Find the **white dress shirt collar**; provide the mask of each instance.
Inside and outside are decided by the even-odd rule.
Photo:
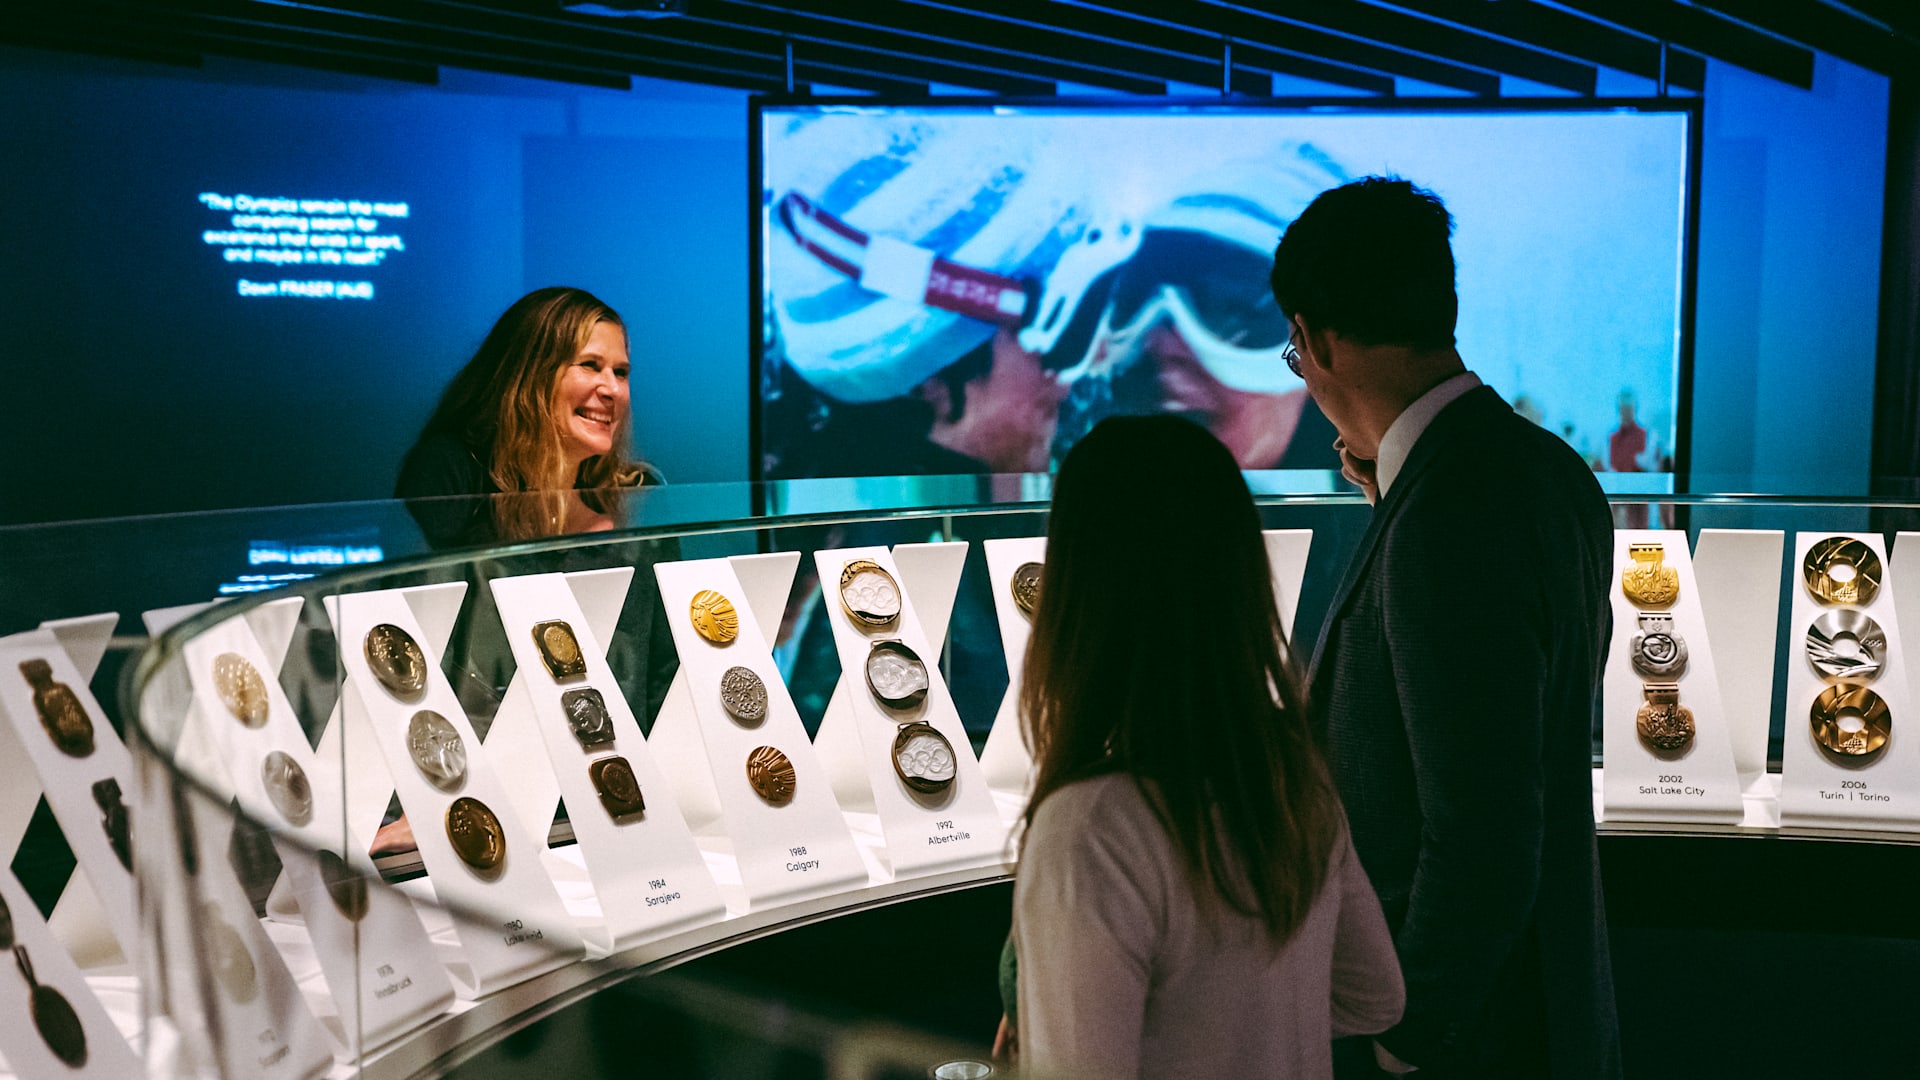
[[[1448,405],[1470,391],[1481,386],[1482,382],[1473,372],[1467,371],[1449,378],[1428,391],[1405,409],[1391,424],[1381,440],[1375,462],[1375,474],[1379,495],[1384,496],[1405,465],[1418,440],[1438,414]]]

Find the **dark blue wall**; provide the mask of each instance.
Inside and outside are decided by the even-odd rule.
[[[453,72],[434,88],[214,60],[198,71],[0,48],[0,268],[0,358],[9,381],[0,433],[0,522],[386,497],[398,461],[444,384],[506,304],[531,287],[568,282],[597,291],[626,315],[633,330],[635,419],[641,451],[677,482],[740,480],[748,475],[747,97],[742,93],[640,79],[628,93]],[[1795,90],[1717,63],[1710,65],[1705,125],[1693,443],[1695,475],[1714,487],[1801,491],[1863,490],[1867,472],[1887,106],[1887,80],[1822,56],[1811,93]],[[199,236],[218,221],[194,199],[201,192],[407,200],[406,250],[366,275],[378,285],[374,302],[243,299],[234,294],[234,272]]]

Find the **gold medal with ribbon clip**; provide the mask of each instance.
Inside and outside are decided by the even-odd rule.
[[[1638,607],[1656,609],[1670,607],[1679,597],[1679,584],[1677,570],[1664,565],[1664,545],[1656,542],[1642,542],[1629,544],[1630,563],[1622,572],[1621,582],[1624,595]]]

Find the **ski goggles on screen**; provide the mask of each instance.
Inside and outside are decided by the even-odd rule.
[[[1096,221],[1083,228],[1042,280],[1004,275],[948,259],[927,248],[860,230],[796,192],[788,192],[775,207],[778,220],[800,249],[872,292],[1018,330],[1021,347],[1036,353],[1049,352],[1066,330],[1088,289],[1134,252],[1142,239],[1137,224],[1122,220]]]
[[[1103,327],[1110,351],[1126,353],[1162,320],[1172,325],[1204,368],[1224,385],[1247,393],[1280,393],[1299,388],[1303,382],[1289,370],[1284,357],[1292,327],[1269,291],[1267,258],[1243,246],[1202,232],[1174,229],[1148,230],[1134,256],[1113,275]]]

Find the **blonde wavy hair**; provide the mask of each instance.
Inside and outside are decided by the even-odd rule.
[[[625,324],[614,309],[583,289],[551,286],[525,295],[500,316],[473,357],[451,381],[425,430],[455,435],[479,457],[502,496],[494,499],[493,514],[500,539],[525,539],[559,534],[566,520],[569,497],[577,488],[588,505],[602,513],[611,512],[622,490],[639,484],[644,468],[629,457],[631,410],[614,429],[611,451],[570,467],[562,435],[563,411],[555,393],[565,371],[585,346],[598,323],[609,322],[625,331]]]

